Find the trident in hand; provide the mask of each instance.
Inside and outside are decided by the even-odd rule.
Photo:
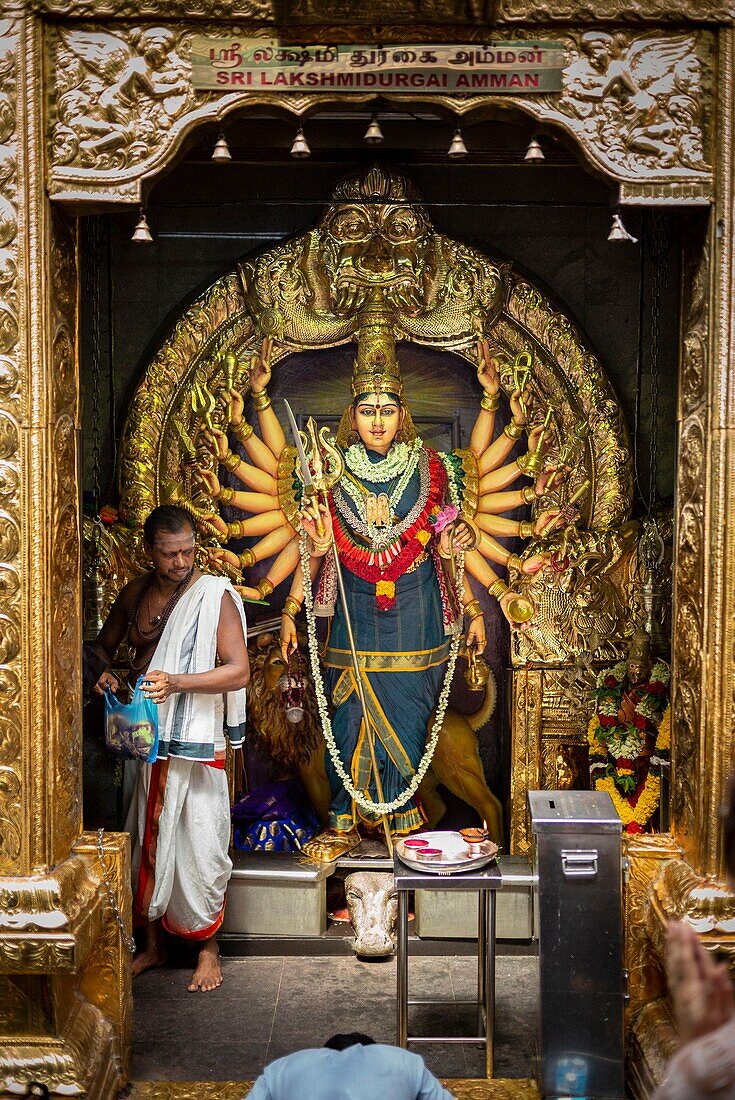
[[[318,429],[312,416],[308,419],[306,433],[300,432],[288,400],[284,401],[298,457],[304,493],[316,503],[316,529],[318,534],[324,535],[324,527],[320,517],[319,500],[328,505],[328,492],[344,473],[344,459],[329,436],[327,426]],[[375,748],[374,734],[365,697],[361,670],[355,644],[345,591],[343,577],[333,529],[331,536],[331,548],[349,643],[353,668],[379,802],[385,802]],[[387,816],[383,814],[381,818],[389,854],[393,854],[393,843]]]

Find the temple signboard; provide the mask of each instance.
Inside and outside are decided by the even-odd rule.
[[[227,39],[196,36],[192,44],[192,85],[197,90],[269,89],[274,91],[315,90],[344,91],[410,91],[414,93],[545,93],[562,91],[562,72],[568,58],[561,42],[509,42],[490,45],[403,45],[390,47],[343,45],[282,46],[264,39]]]

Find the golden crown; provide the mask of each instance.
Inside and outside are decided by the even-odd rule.
[[[402,399],[403,393],[403,386],[400,369],[395,353],[395,341],[391,324],[387,316],[378,314],[369,318],[360,327],[358,334],[358,355],[354,363],[351,386],[353,399],[368,393],[391,393]]]

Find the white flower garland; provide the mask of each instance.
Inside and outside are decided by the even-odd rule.
[[[364,811],[381,816],[393,813],[408,802],[416,793],[432,761],[448,705],[451,686],[461,639],[461,631],[456,631],[452,640],[447,667],[434,721],[421,762],[408,787],[390,803],[374,802],[356,789],[344,767],[333,734],[319,661],[310,570],[310,556],[307,549],[307,539],[302,531],[300,538],[300,552],[308,633],[310,661],[323,732],[332,763],[348,794]],[[464,594],[464,553],[457,555],[457,589],[461,601]]]
[[[358,477],[374,484],[390,481],[397,477],[404,472],[413,452],[418,454],[423,447],[423,441],[418,437],[410,444],[403,442],[393,443],[386,456],[377,462],[373,462],[369,459],[364,443],[360,442],[352,445],[345,451],[345,462],[350,471]]]

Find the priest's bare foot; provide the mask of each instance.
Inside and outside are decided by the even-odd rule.
[[[132,976],[135,977],[140,974],[149,969],[164,965],[168,959],[164,948],[160,946],[150,949],[147,948],[136,953],[132,963]]]
[[[135,954],[132,965],[132,972],[133,978],[149,969],[163,965],[167,960],[167,956],[161,920],[157,919],[146,924],[143,931],[144,940],[142,948]]]
[[[209,992],[217,988],[222,984],[222,974],[219,955],[219,951],[216,941],[213,937],[203,943],[200,949],[198,963],[188,990],[192,992],[197,991]]]

